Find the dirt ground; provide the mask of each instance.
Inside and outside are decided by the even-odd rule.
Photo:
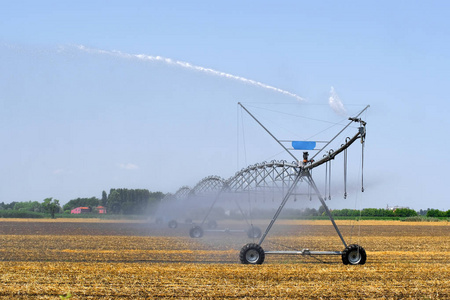
[[[343,265],[340,256],[331,256],[267,255],[263,265],[242,265],[239,261],[239,251],[246,243],[258,241],[248,238],[244,233],[208,232],[200,239],[190,239],[188,232],[191,225],[181,223],[176,229],[141,221],[69,220],[40,220],[0,219],[0,299],[57,299],[70,293],[72,299],[89,299],[216,298],[243,299],[247,298],[346,299],[450,299],[450,226],[448,222],[416,223],[393,221],[339,221],[338,224],[347,243],[357,243],[364,247],[367,253],[367,264],[353,266]],[[298,250],[305,249],[343,251],[343,245],[329,221],[279,221],[262,245],[265,250]],[[235,222],[219,223],[219,228],[237,229],[241,224]],[[254,222],[264,230],[264,222]]]

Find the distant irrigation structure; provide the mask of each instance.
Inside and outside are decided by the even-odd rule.
[[[205,231],[220,232],[246,232],[249,238],[259,238],[258,242],[249,243],[243,246],[240,252],[240,261],[244,264],[263,264],[266,255],[300,255],[305,256],[340,255],[344,264],[356,265],[365,263],[367,256],[364,247],[354,244],[347,244],[338,227],[325,201],[327,196],[321,194],[312,176],[312,170],[322,165],[326,165],[326,177],[331,178],[331,163],[339,154],[344,156],[344,179],[345,191],[344,198],[347,198],[347,149],[359,140],[362,146],[362,157],[361,168],[363,168],[364,156],[364,147],[366,136],[366,122],[359,117],[370,106],[367,106],[355,116],[348,118],[349,123],[332,138],[322,147],[316,148],[319,142],[307,141],[292,141],[292,147],[296,150],[304,150],[302,159],[297,159],[287,147],[279,140],[255,117],[240,103],[238,104],[291,156],[296,160],[290,162],[283,160],[274,160],[251,165],[239,171],[226,180],[218,176],[209,176],[202,179],[192,188],[185,186],[181,187],[175,194],[166,196],[161,203],[172,203],[172,205],[188,204],[184,207],[189,207],[189,201],[197,201],[202,197],[211,199],[204,208],[204,215],[200,223],[194,224],[191,219],[184,220],[191,225],[189,233],[192,238],[201,238]],[[301,195],[299,188],[301,182],[307,182],[309,198],[316,197],[323,207],[344,247],[343,251],[314,251],[307,249],[288,251],[265,251],[261,246],[291,196]],[[244,195],[250,193],[272,196],[281,202],[267,227],[264,231],[254,225],[235,195]],[[218,201],[224,198],[230,198],[241,213],[248,225],[248,229],[244,230],[218,229],[216,221],[210,217]],[[335,149],[330,149],[329,145],[351,125],[356,123],[358,125],[350,137],[344,138],[345,142]],[[167,220],[157,219],[159,223],[167,221],[170,228],[174,228],[178,226],[176,219],[183,216],[173,214],[176,210],[169,205],[165,207],[165,212],[173,212]],[[361,171],[361,191],[364,192],[364,185],[363,176]],[[321,152],[325,153],[320,159],[314,160]],[[317,151],[311,158],[308,151]]]

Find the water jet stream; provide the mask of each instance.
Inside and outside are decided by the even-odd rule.
[[[89,48],[83,45],[79,45],[75,47],[79,50],[89,53],[114,56],[129,59],[137,59],[145,61],[157,61],[172,65],[206,73],[230,79],[236,80],[252,85],[277,92],[294,98],[300,101],[304,101],[303,98],[295,94],[263,83],[253,80],[223,72],[212,69],[199,66],[187,62],[175,60],[159,56],[153,56],[142,54],[130,54],[115,50],[113,51]]]

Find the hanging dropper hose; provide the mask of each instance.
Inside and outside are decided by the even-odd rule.
[[[344,199],[348,198],[347,197],[347,168],[348,164],[347,153],[347,147],[344,151]],[[350,139],[348,136],[345,140],[345,141],[347,144]]]
[[[364,144],[366,143],[362,142],[362,155],[361,172],[361,192],[364,192]]]
[[[361,192],[364,192],[364,175],[363,177],[364,171],[364,155],[365,137],[366,131],[365,127],[366,123],[364,121],[360,121],[362,126],[360,127],[359,128],[359,129],[361,136],[362,151],[361,162]]]
[[[327,180],[328,182],[328,165],[329,163],[328,160],[325,164],[325,188],[324,197],[326,197],[327,193],[328,184]]]
[[[331,178],[332,162],[330,159],[329,163],[329,167],[328,182],[329,187],[328,188],[328,200],[331,200]],[[329,154],[330,156],[334,151],[332,149],[330,149]]]
[[[347,197],[347,149],[345,149],[344,152],[344,199],[348,198]]]
[[[309,200],[312,201],[312,194],[311,187],[308,183],[308,192]],[[312,177],[312,169],[310,172],[310,173]]]

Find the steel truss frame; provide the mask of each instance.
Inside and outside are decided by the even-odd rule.
[[[360,139],[364,150],[364,145],[366,133],[366,123],[358,117],[370,106],[366,106],[356,117],[349,118],[350,122],[346,126],[308,161],[308,153],[304,151],[304,159],[302,163],[298,163],[297,169],[294,167],[296,174],[295,178],[286,193],[281,203],[258,243],[250,243],[243,246],[240,253],[240,259],[243,264],[263,264],[266,254],[297,255],[341,255],[344,264],[364,264],[366,260],[366,252],[360,245],[348,245],[342,235],[325,201],[315,183],[311,174],[311,170],[330,161],[353,144],[356,140]],[[284,207],[288,200],[295,190],[297,185],[303,178],[314,191],[318,198],[344,246],[344,251],[312,251],[305,249],[298,251],[264,251],[261,246]],[[323,158],[316,162],[313,159],[323,150],[353,122],[361,123],[357,133],[351,138],[347,138],[345,144],[335,151],[330,150]],[[239,103],[244,110],[271,136],[292,156],[294,155],[280,143],[281,142],[274,137],[243,105]]]
[[[219,176],[214,175],[206,177],[201,180],[192,188],[188,186],[183,186],[178,189],[176,193],[172,195],[170,194],[165,196],[161,201],[160,210],[166,211],[165,214],[168,214],[172,216],[168,219],[168,226],[171,228],[176,228],[178,225],[176,218],[171,211],[167,212],[167,207],[174,204],[170,201],[186,201],[188,198],[196,196],[202,196],[214,194],[223,189],[224,184],[225,180]],[[158,224],[163,222],[163,218],[159,217],[155,219]]]
[[[249,191],[263,191],[267,190],[278,191],[284,195],[280,205],[268,226],[262,235],[253,237],[260,238],[259,242],[247,244],[241,249],[240,258],[242,263],[257,264],[263,263],[266,254],[303,255],[341,255],[344,264],[364,264],[366,260],[365,250],[360,245],[347,245],[334,219],[314,181],[310,172],[315,168],[332,160],[359,139],[364,146],[366,131],[366,122],[358,118],[369,106],[365,107],[359,114],[352,118],[346,126],[309,160],[301,162],[254,117],[243,105],[239,103],[246,112],[296,160],[292,163],[285,161],[277,161],[265,162],[249,166],[243,169],[227,180],[222,179],[218,176],[210,176],[203,179],[192,189],[183,186],[176,194],[177,199],[208,193],[215,193],[215,197],[206,215],[200,225],[191,228],[190,235],[197,238],[203,236],[203,226],[216,203],[223,193],[241,193]],[[297,186],[300,181],[306,181],[318,198],[345,248],[343,251],[313,251],[306,249],[295,251],[264,251],[261,246],[290,197],[295,194]],[[338,149],[328,151],[321,160],[316,161],[312,160],[323,150],[353,122],[361,124],[357,132],[352,138],[347,138],[345,143]],[[211,229],[215,232],[242,232],[245,230]],[[235,201],[241,212],[246,217],[236,200]]]

